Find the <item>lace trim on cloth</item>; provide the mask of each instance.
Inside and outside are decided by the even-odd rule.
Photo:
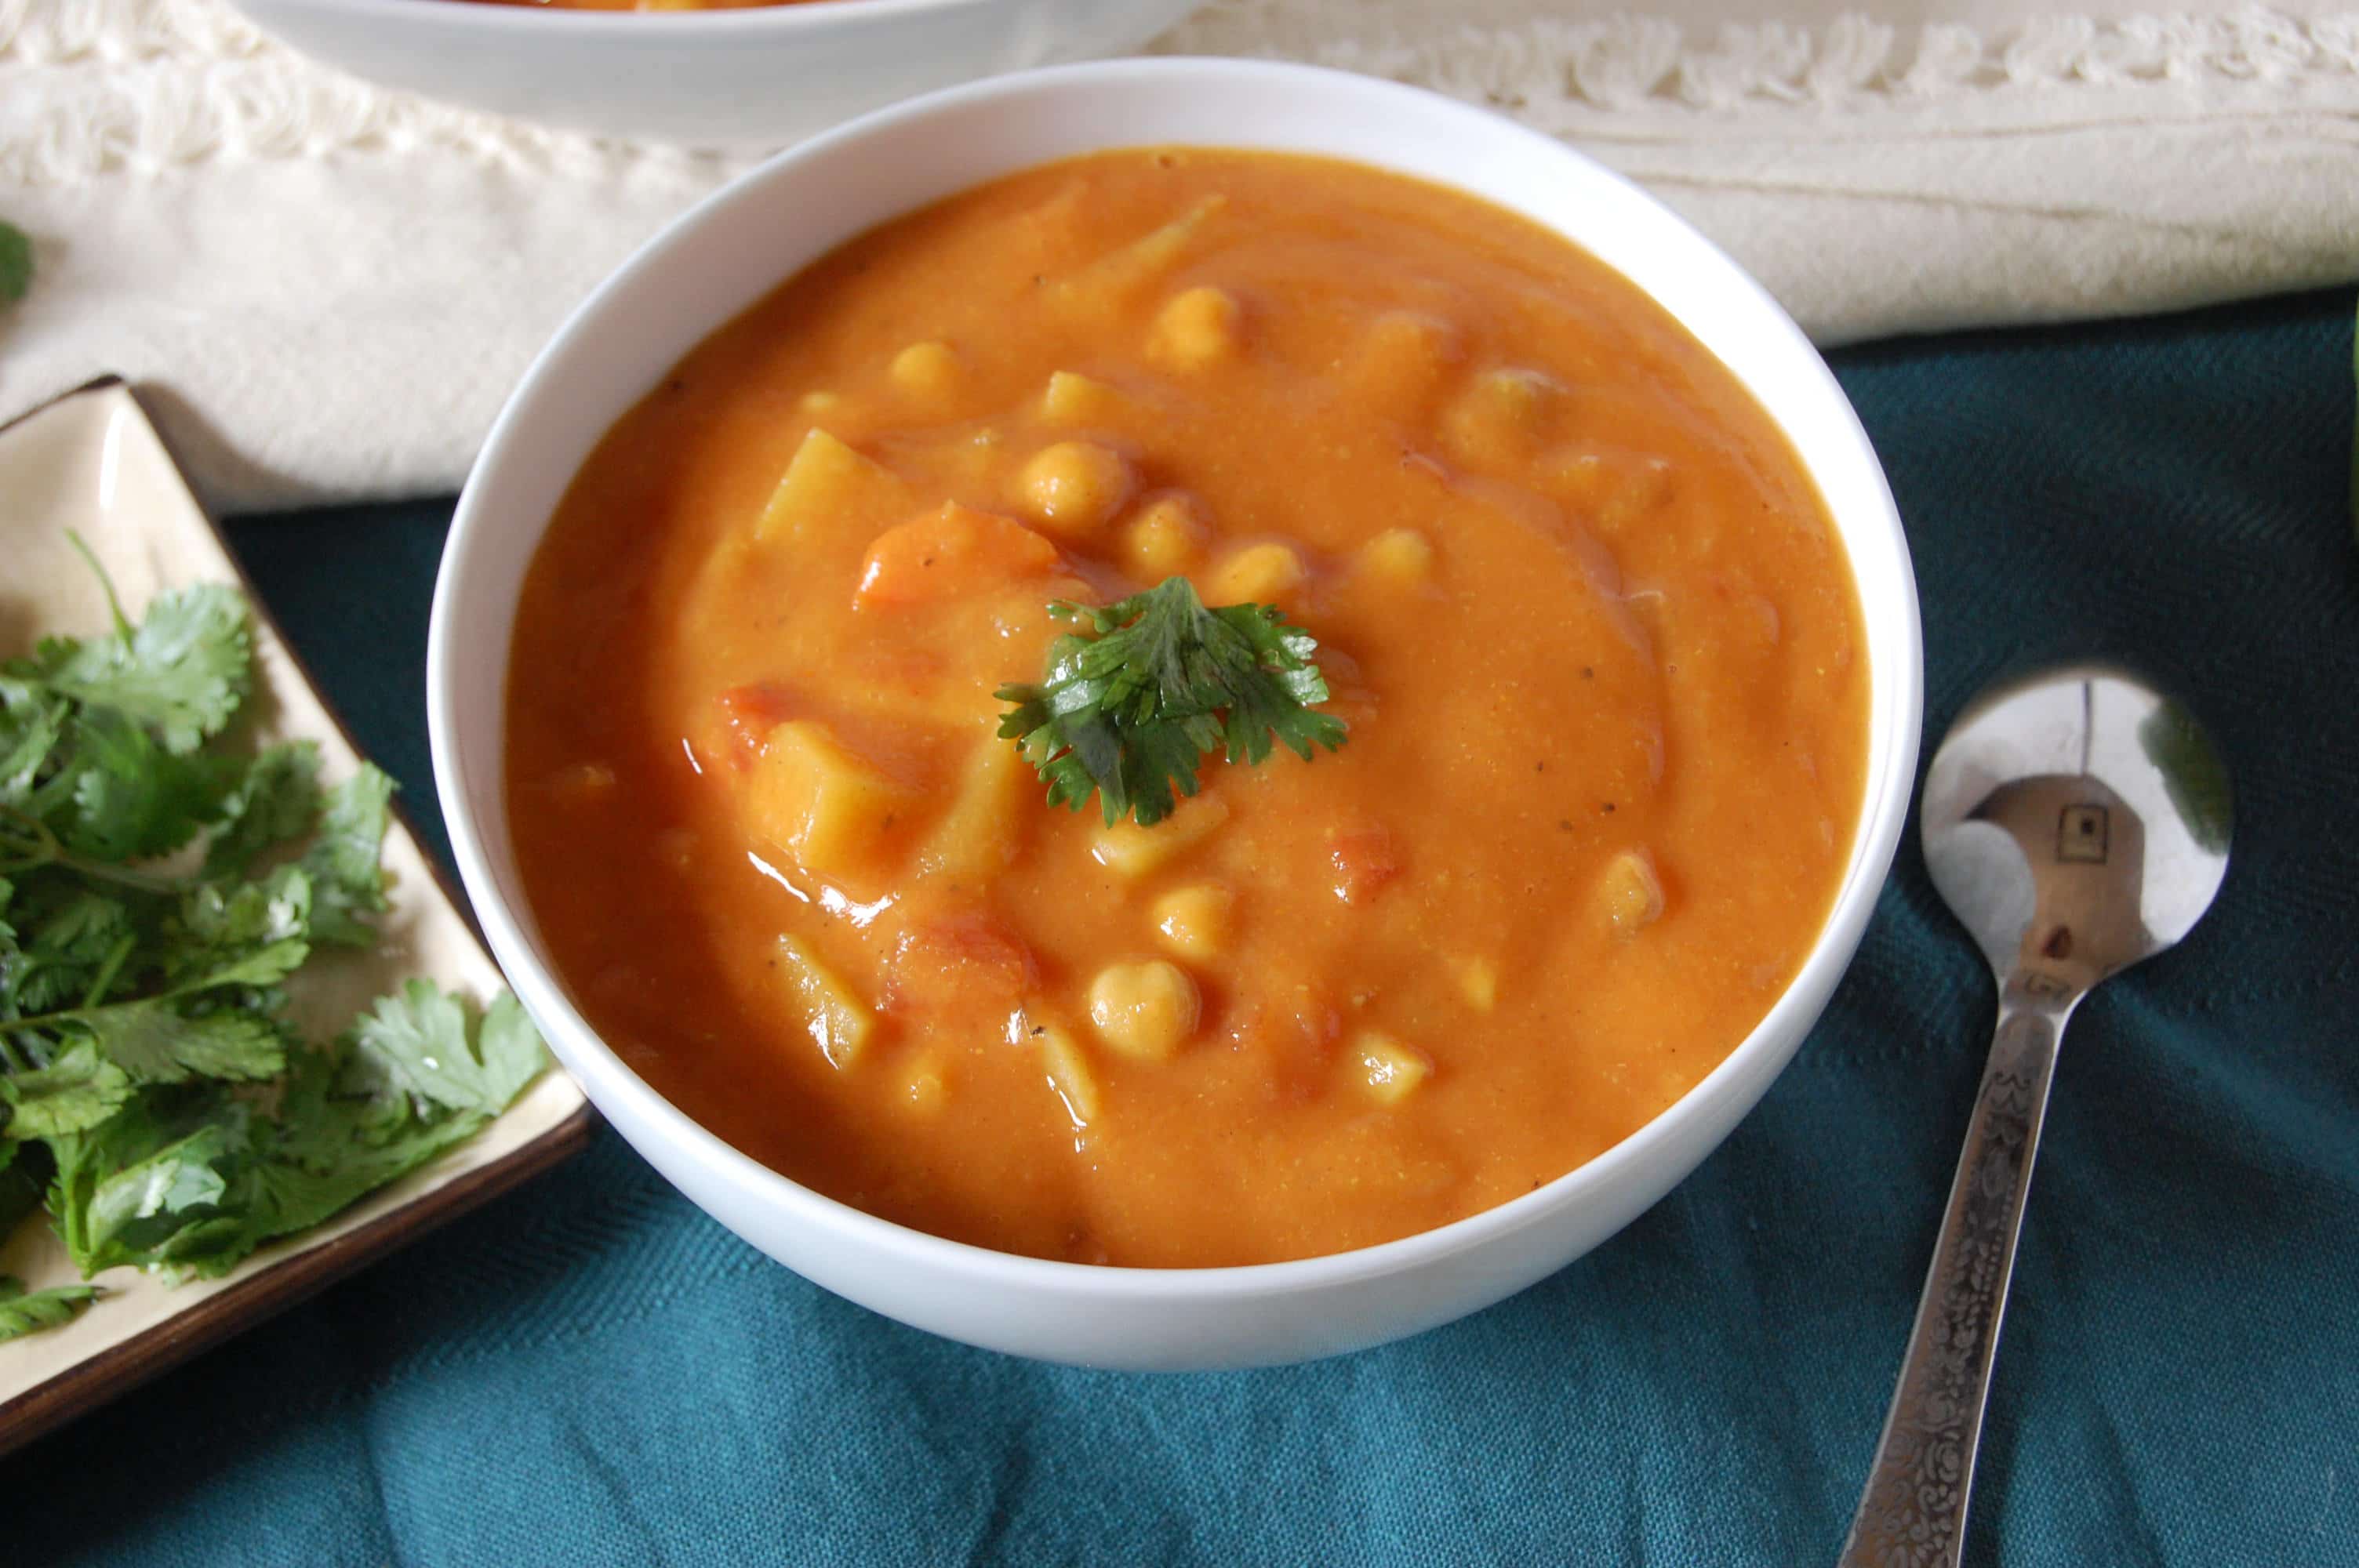
[[[1546,16],[1481,27],[1444,19],[1415,27],[1382,17],[1364,0],[1217,0],[1175,33],[1170,42],[1193,52],[1282,56],[1411,81],[1514,109],[1553,99],[1604,109],[1651,103],[1721,110],[1756,103],[1853,108],[2006,87],[2180,81],[2207,76],[2277,81],[2299,75],[2359,75],[2359,13],[2305,20],[2252,5],[2217,16],[2160,15],[2102,21],[2084,16],[2039,16],[2006,33],[1941,22],[1905,27],[1849,13],[1819,28],[1783,23],[1723,24],[1706,39],[1667,19],[1626,15],[1579,21]]]
[[[1558,124],[1579,110],[1654,107],[1707,111],[1779,106],[1852,110],[2015,89],[2359,76],[2359,13],[2305,20],[2256,5],[2216,16],[2045,16],[2002,34],[1944,22],[1907,28],[1850,14],[1819,28],[1779,23],[1722,25],[1707,39],[1665,19],[1625,15],[1589,20],[1538,17],[1476,25],[1450,15],[1409,19],[1367,0],[1217,0],[1157,46],[1164,51],[1294,58],[1413,82]],[[712,158],[715,156],[607,142],[441,105],[363,83],[300,59],[255,29],[221,0],[0,0],[0,183],[63,184],[125,168],[154,172],[225,157],[277,157],[436,146],[588,173],[628,157]]]

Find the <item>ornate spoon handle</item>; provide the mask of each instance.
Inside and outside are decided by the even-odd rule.
[[[2004,1005],[1887,1420],[1838,1568],[1955,1568],[1959,1556],[1988,1385],[2063,1019],[2061,1012],[2012,1000]]]

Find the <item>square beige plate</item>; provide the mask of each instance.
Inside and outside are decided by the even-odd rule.
[[[107,1293],[69,1325],[0,1344],[0,1453],[255,1323],[581,1148],[595,1121],[576,1085],[554,1066],[484,1133],[314,1231],[259,1252],[225,1278],[172,1287],[126,1268],[98,1276]],[[128,388],[106,382],[66,396],[0,429],[0,656],[27,652],[39,634],[103,632],[109,621],[102,589],[66,536],[74,530],[106,568],[133,619],[158,590],[201,581],[245,585],[221,536],[193,499]],[[402,821],[390,826],[383,859],[393,878],[379,951],[317,957],[298,979],[293,1011],[314,1039],[338,1033],[370,1000],[419,975],[485,1000],[502,983],[490,957]],[[255,605],[255,694],[249,703],[258,741],[305,737],[319,744],[324,782],[351,774],[360,758],[260,606]],[[0,1241],[0,1270],[37,1290],[79,1277],[46,1226],[36,1219]]]

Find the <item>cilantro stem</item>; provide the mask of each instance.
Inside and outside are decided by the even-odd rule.
[[[111,577],[76,530],[67,529],[66,536],[71,546],[90,567],[99,580],[108,603],[117,634],[127,639],[132,635],[134,629],[123,608]]]
[[[136,947],[136,936],[126,932],[118,938],[103,963],[84,996],[82,1006],[84,1011],[98,1005],[113,984],[118,973]]]
[[[0,875],[17,875],[49,865],[147,892],[168,894],[179,892],[188,884],[183,880],[141,871],[130,867],[90,860],[67,851],[48,827],[36,816],[12,807],[0,805],[0,849],[20,844],[12,853],[0,853]]]

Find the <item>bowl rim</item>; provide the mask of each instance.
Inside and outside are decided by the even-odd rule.
[[[506,32],[522,27],[539,36],[620,37],[627,33],[678,29],[725,37],[732,33],[790,33],[934,12],[985,9],[1006,0],[812,0],[804,4],[769,4],[716,9],[638,11],[582,9],[461,0],[277,0],[277,5],[322,13],[375,18],[400,12],[425,26],[486,32]]]
[[[1881,462],[1833,373],[1781,306],[1721,248],[1643,189],[1557,139],[1483,108],[1380,78],[1281,60],[1156,57],[1085,62],[1014,72],[919,96],[853,119],[776,155],[692,206],[643,243],[571,313],[519,380],[487,436],[452,518],[433,598],[426,670],[433,774],[456,860],[494,951],[535,1018],[554,1020],[551,1044],[598,1104],[619,1098],[641,1123],[736,1199],[859,1251],[942,1276],[1069,1299],[1201,1303],[1291,1296],[1440,1264],[1532,1226],[1612,1184],[1761,1080],[1704,1151],[1718,1147],[1788,1063],[1851,961],[1888,878],[1912,798],[1922,723],[1923,657],[1921,614],[1908,543]],[[1349,98],[1373,114],[1390,105],[1462,118],[1472,135],[1528,145],[1656,210],[1785,352],[1799,350],[1812,384],[1796,396],[1832,399],[1842,462],[1802,462],[1822,492],[1821,472],[1859,462],[1871,488],[1838,527],[1867,622],[1877,615],[1861,588],[1852,534],[1883,535],[1904,592],[1886,611],[1901,618],[1889,666],[1869,658],[1873,682],[1892,682],[1889,703],[1870,687],[1870,748],[1851,859],[1806,956],[1759,1021],[1698,1083],[1625,1138],[1539,1187],[1438,1227],[1371,1246],[1276,1262],[1197,1267],[1103,1266],[1005,1252],[907,1227],[826,1195],[753,1159],[697,1121],[633,1070],[576,1009],[508,902],[476,824],[454,743],[464,665],[454,654],[458,613],[481,541],[504,524],[480,499],[484,476],[508,460],[533,406],[549,394],[560,361],[636,278],[665,267],[693,233],[836,150],[915,122],[1001,100],[1014,105],[1076,81],[1137,83],[1161,77]],[[504,708],[514,604],[503,627],[497,697]],[[1747,394],[1782,426],[1777,392],[1745,384]],[[1879,769],[1874,763],[1880,714],[1897,725]],[[1158,144],[1114,135],[1099,144],[1104,150]]]

